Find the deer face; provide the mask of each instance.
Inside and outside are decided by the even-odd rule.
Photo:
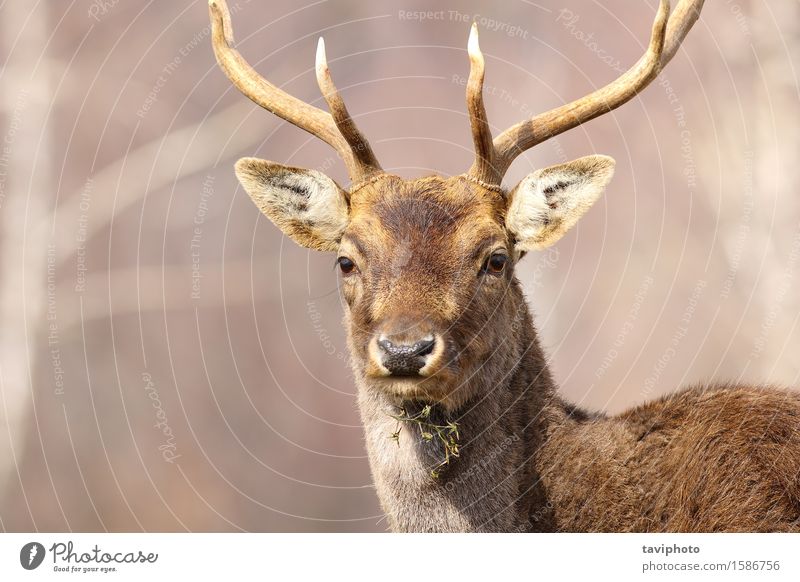
[[[565,233],[599,196],[614,171],[612,158],[594,155],[530,174],[509,194],[463,175],[450,178],[430,177],[409,181],[383,173],[347,192],[322,173],[246,158],[237,163],[237,176],[256,204],[282,231],[304,247],[337,253],[351,349],[356,370],[368,385],[404,399],[419,399],[452,404],[470,396],[477,389],[470,378],[487,365],[500,372],[514,363],[504,347],[514,315],[510,300],[516,263],[526,251],[548,247]]]

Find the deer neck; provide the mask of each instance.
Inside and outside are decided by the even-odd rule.
[[[532,531],[552,529],[552,516],[536,466],[536,457],[550,431],[566,421],[565,407],[555,394],[556,389],[537,339],[531,318],[520,290],[513,294],[512,308],[522,323],[509,331],[509,340],[499,357],[506,373],[499,374],[487,368],[485,374],[473,379],[481,385],[475,396],[454,410],[446,410],[437,404],[420,402],[400,402],[370,387],[364,378],[359,378],[359,407],[364,425],[371,468],[379,497],[393,531]],[[458,430],[458,457],[448,457],[448,447],[442,443],[435,427],[444,427],[445,437],[454,422]],[[399,414],[405,418],[425,418],[424,423],[396,419]]]

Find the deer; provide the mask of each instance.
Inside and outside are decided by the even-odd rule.
[[[522,257],[555,244],[597,200],[613,177],[615,162],[608,156],[592,155],[532,172],[511,189],[501,183],[515,157],[532,147],[621,106],[643,91],[669,62],[700,15],[704,0],[681,0],[672,12],[669,0],[660,0],[646,51],[629,70],[605,86],[581,98],[517,123],[493,138],[483,100],[485,64],[475,23],[471,27],[467,49],[470,65],[465,94],[476,158],[467,173],[406,179],[383,170],[365,136],[359,131],[332,79],[321,37],[316,56],[316,77],[329,113],[294,97],[259,75],[233,46],[231,19],[225,0],[210,0],[211,38],[217,62],[234,86],[259,106],[331,145],[345,164],[352,183],[344,188],[322,172],[249,157],[235,163],[236,178],[259,209],[288,237],[308,249],[336,253],[347,338],[372,478],[390,529],[396,532],[722,532],[800,531],[800,393],[778,387],[711,383],[686,387],[616,415],[585,411],[560,396],[515,270]]]

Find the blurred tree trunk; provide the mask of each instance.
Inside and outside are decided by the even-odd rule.
[[[47,119],[52,100],[47,59],[41,58],[48,38],[48,3],[33,6],[19,1],[3,5],[0,26],[6,59],[0,86],[0,101],[5,118],[0,147],[2,189],[0,195],[0,336],[0,488],[4,488],[10,478],[15,480],[22,449],[23,422],[34,403],[32,384],[34,365],[34,344],[43,337],[46,328],[48,232],[29,229],[47,215],[48,201],[53,191],[51,171],[51,146]]]
[[[757,236],[766,246],[763,276],[759,282],[762,289],[760,296],[761,325],[754,333],[751,356],[759,376],[766,381],[797,379],[800,366],[795,356],[798,351],[797,317],[800,312],[800,295],[797,291],[800,277],[800,201],[797,194],[800,189],[800,168],[796,160],[800,145],[800,100],[798,96],[798,64],[800,60],[800,2],[765,2],[753,10],[754,23],[753,42],[755,57],[754,85],[755,105],[751,128],[754,144],[754,174],[756,206],[764,207],[755,226]]]

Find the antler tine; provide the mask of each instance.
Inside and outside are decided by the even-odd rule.
[[[328,105],[335,123],[338,129],[350,147],[357,162],[371,173],[381,172],[381,168],[367,140],[356,126],[347,109],[343,100],[333,82],[327,62],[324,39],[320,36],[316,56],[316,75],[319,88]]]
[[[651,37],[647,51],[631,68],[614,81],[582,98],[519,123],[506,130],[494,139],[494,167],[500,179],[517,156],[526,150],[552,137],[612,110],[627,102],[644,89],[658,74],[674,55],[691,27],[699,16],[704,0],[682,0],[670,18],[670,0],[660,0],[660,5],[652,29]],[[477,177],[475,165],[469,172]]]
[[[676,53],[691,28],[698,19],[705,0],[681,0],[676,7],[669,19],[665,42],[661,62],[661,68],[663,69]]]
[[[475,160],[469,174],[479,180],[493,183],[502,178],[497,176],[494,166],[494,156],[495,152],[490,128],[488,122],[482,93],[484,80],[485,66],[484,58],[479,45],[479,38],[477,24],[473,23],[471,27],[468,43],[468,52],[470,63],[470,71],[466,91],[466,99],[475,151]]]
[[[212,45],[218,64],[232,82],[244,95],[263,108],[326,142],[336,150],[342,158],[353,181],[361,180],[380,170],[365,139],[360,136],[358,153],[348,137],[355,134],[361,136],[350,119],[349,134],[343,133],[332,115],[302,101],[294,97],[270,83],[256,72],[232,45],[233,37],[230,14],[225,0],[209,0],[209,9],[212,28]],[[363,151],[369,151],[369,156],[364,156]]]

